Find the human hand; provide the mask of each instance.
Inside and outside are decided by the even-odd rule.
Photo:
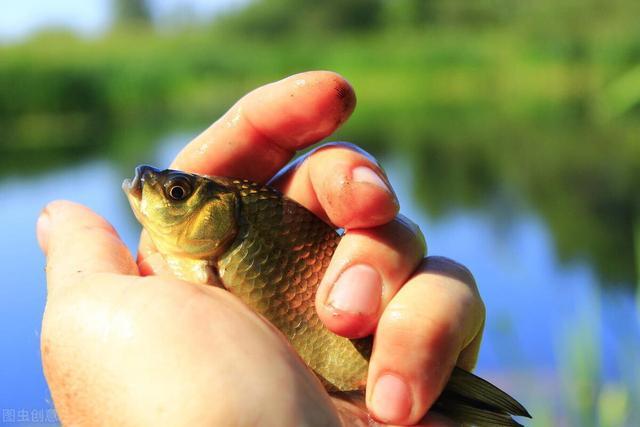
[[[49,293],[42,334],[43,361],[53,397],[63,422],[101,421],[131,424],[219,424],[277,420],[277,425],[337,423],[337,414],[324,391],[274,330],[224,291],[187,284],[166,275],[165,263],[143,234],[138,266],[108,223],[84,208],[66,203],[49,204],[39,226],[39,238],[47,256]],[[377,332],[369,376],[371,386],[386,372],[381,386],[367,388],[367,404],[374,417],[392,423],[417,423],[441,390],[454,364],[471,369],[477,353],[485,311],[468,270],[442,258],[424,258],[425,246],[419,230],[407,220],[397,217],[398,205],[381,168],[368,156],[350,147],[335,145],[322,148],[279,173],[270,183],[334,225],[347,229],[317,294],[317,312],[331,330],[353,338]],[[182,151],[172,166],[178,169],[213,175],[236,176],[266,182],[299,150],[332,133],[350,114],[356,101],[350,86],[335,73],[317,72],[300,74],[253,91]],[[352,406],[339,404],[343,419],[367,421]],[[386,387],[389,396],[379,397]]]

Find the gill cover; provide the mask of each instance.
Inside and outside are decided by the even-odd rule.
[[[213,194],[194,211],[188,222],[184,232],[180,237],[178,244],[188,254],[199,259],[209,259],[216,258],[237,235],[237,222],[238,200],[236,194],[231,192]]]

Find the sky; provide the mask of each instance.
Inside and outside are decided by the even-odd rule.
[[[111,13],[111,0],[0,0],[0,41],[7,42],[18,41],[27,37],[31,34],[45,28],[66,28],[87,36],[96,36],[109,27]],[[176,12],[187,11],[189,15],[207,18],[221,11],[246,3],[249,0],[148,0],[154,16],[159,19]]]

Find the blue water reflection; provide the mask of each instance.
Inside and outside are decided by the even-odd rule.
[[[430,253],[451,257],[468,266],[475,275],[487,306],[487,321],[478,369],[480,373],[510,388],[523,401],[546,401],[571,389],[571,352],[582,351],[571,344],[576,331],[587,331],[587,349],[601,353],[595,355],[602,377],[608,381],[619,382],[640,374],[627,359],[639,356],[640,329],[632,294],[622,290],[605,294],[588,265],[579,262],[562,266],[554,253],[552,239],[543,222],[518,206],[506,224],[497,220],[503,214],[497,209],[461,210],[436,221],[426,215],[412,200],[414,182],[410,174],[399,160],[389,159],[384,164],[401,202],[403,212],[418,223],[426,236]],[[39,332],[45,297],[44,260],[38,248],[34,233],[34,225],[39,212],[46,202],[55,198],[71,199],[89,206],[112,222],[130,248],[135,248],[139,228],[135,222],[120,188],[122,173],[108,161],[97,161],[32,178],[10,179],[0,183],[1,206],[0,219],[4,233],[1,248],[0,273],[4,279],[0,292],[0,341],[2,347],[0,369],[0,408],[38,409],[52,407],[41,369],[39,351]],[[171,135],[160,142],[154,161],[157,165],[168,164],[188,135]],[[557,402],[545,410],[563,412]],[[623,372],[621,366],[632,367],[632,372]]]

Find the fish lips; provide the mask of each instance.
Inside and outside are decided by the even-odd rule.
[[[157,174],[161,173],[158,169],[148,165],[140,165],[136,167],[133,179],[126,179],[122,185],[123,190],[130,196],[140,200],[142,196],[142,189],[146,182],[155,181]]]

